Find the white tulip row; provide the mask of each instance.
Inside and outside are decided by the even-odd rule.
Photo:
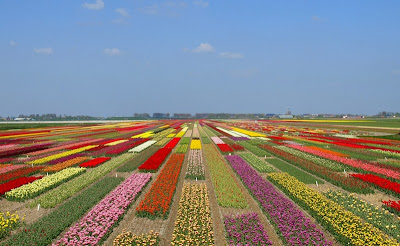
[[[242,135],[237,132],[230,130],[224,129],[226,128],[216,127],[218,129],[234,137],[243,137],[241,136],[245,134],[242,134]],[[246,137],[248,137],[247,134]]]
[[[146,142],[139,145],[129,150],[128,152],[134,153],[138,153],[142,151],[151,146],[157,142],[156,140],[148,140],[150,141],[146,141]]]

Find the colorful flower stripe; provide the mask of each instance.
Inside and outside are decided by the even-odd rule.
[[[85,167],[85,168],[89,167],[90,168],[95,167],[111,159],[111,157],[101,157],[97,158],[84,162],[79,165],[81,167]]]
[[[211,140],[216,144],[225,144],[222,139],[221,139],[218,137],[211,137]]]
[[[129,141],[116,145],[110,146],[104,149],[103,150],[104,154],[108,155],[112,155],[121,154],[121,153],[133,148],[134,147],[142,144],[143,143],[147,142],[149,139],[145,138],[143,139],[133,139],[133,141]]]
[[[270,220],[284,240],[289,245],[306,245],[310,244],[319,245],[331,245],[331,243],[326,240],[323,232],[317,229],[315,225],[306,217],[302,211],[298,209],[294,203],[276,190],[274,186],[265,180],[248,164],[238,156],[234,155],[229,156],[225,156],[228,160],[233,168],[242,180],[244,184],[250,191],[253,196],[260,204],[263,210],[268,216]]]
[[[309,146],[307,147],[318,151],[324,152],[328,154],[335,155],[341,157],[348,157],[350,156],[339,152],[338,152],[330,150],[329,150],[315,146]]]
[[[2,195],[7,192],[13,189],[17,188],[21,186],[32,182],[43,177],[44,176],[36,176],[38,177],[33,176],[31,177],[21,177],[5,183],[0,185],[0,195]]]
[[[156,152],[141,165],[138,168],[139,170],[144,171],[157,171],[160,166],[165,160],[169,154],[170,154],[172,149],[170,148],[165,148],[165,147],[160,149]]]
[[[400,193],[400,183],[394,182],[384,178],[371,174],[349,174],[352,176],[362,180],[373,184],[381,188],[391,191],[393,191],[395,195],[399,195]]]
[[[256,213],[250,213],[246,214],[240,215],[236,217],[232,217],[226,216],[224,220],[225,228],[226,229],[228,242],[230,246],[243,245],[272,245],[267,234],[262,225]]]
[[[4,167],[0,169],[0,175],[5,173],[9,172],[23,168],[28,167],[28,165],[14,165],[10,164],[9,166]],[[1,183],[1,178],[0,181]]]
[[[182,128],[182,129],[178,134],[177,133],[175,137],[178,138],[179,138],[183,137],[186,132],[188,129],[188,127],[186,127]]]
[[[360,218],[347,210],[335,202],[334,202],[315,190],[310,188],[292,176],[286,173],[272,173],[268,177],[283,189],[282,190],[292,198],[299,201],[299,204],[303,206],[327,229],[334,234],[340,243],[345,244],[350,244],[363,246],[366,245],[399,245],[397,241],[385,234],[383,232],[367,222],[365,222]]]
[[[49,156],[44,158],[38,159],[31,162],[28,163],[30,164],[36,165],[38,164],[42,164],[50,161],[78,153],[82,152],[87,150],[99,146],[97,145],[92,145],[88,146],[72,150],[64,152],[54,155]]]
[[[123,140],[118,140],[111,142],[110,142],[106,144],[103,145],[107,146],[112,146],[120,144],[129,141],[126,139],[121,139]]]
[[[43,166],[28,167],[24,166],[23,168],[20,168],[16,170],[11,171],[6,173],[0,174],[0,183],[2,183],[13,180],[20,177],[25,176],[31,175],[38,172],[39,170],[43,168]]]
[[[137,197],[143,188],[151,179],[151,174],[136,174],[138,173],[132,175],[128,178],[106,197],[97,204],[86,216],[81,219],[81,221],[74,226],[70,227],[63,237],[54,244],[52,245],[97,245],[112,227],[123,215],[131,204]]]
[[[292,164],[301,168],[306,171],[314,174],[342,188],[351,192],[364,193],[373,193],[373,190],[369,188],[369,185],[357,179],[352,177],[348,177],[337,172],[335,172],[325,167],[315,163],[309,160],[301,158],[286,152],[274,147],[266,145],[262,145],[263,148],[269,151],[278,157],[283,159]]]
[[[219,205],[223,207],[244,208],[248,205],[246,200],[240,187],[236,182],[229,169],[227,165],[218,151],[212,144],[208,144],[203,146],[204,151],[208,167],[209,167],[214,188],[217,198]]]
[[[0,164],[0,169],[7,167],[12,166],[12,164]]]
[[[40,151],[38,151],[27,153],[31,156],[33,156],[43,154],[49,152],[53,152],[59,150],[65,149],[79,145],[85,144],[89,144],[91,143],[100,141],[105,139],[91,139],[93,140],[89,140],[82,142],[82,140],[74,140],[73,143],[68,144],[62,143],[61,145],[51,148]]]
[[[142,151],[156,143],[158,141],[152,140],[148,140],[150,141],[147,141],[129,150],[128,152],[134,153],[138,153]]]
[[[147,234],[135,235],[130,232],[125,232],[125,230],[123,230],[123,232],[116,237],[113,242],[113,246],[130,246],[134,245],[153,246],[158,246],[160,242],[159,234],[155,232],[151,231]]]
[[[20,147],[13,149],[7,149],[0,151],[0,158],[10,157],[18,155],[25,154],[30,152],[35,151],[46,149],[51,145],[52,145],[51,141],[50,143],[41,143],[35,144],[31,146],[24,147]]]
[[[47,176],[41,179],[28,184],[22,186],[5,193],[5,197],[9,200],[18,201],[22,201],[38,196],[46,191],[58,186],[62,183],[67,181],[81,174],[87,170],[84,168],[68,168],[57,173]]]
[[[290,148],[286,146],[278,146],[275,148],[277,148],[291,154],[304,159],[308,160],[317,164],[328,168],[335,171],[342,171],[344,170],[344,166],[342,164],[329,160],[312,155],[295,149]]]
[[[217,144],[217,145],[221,152],[225,153],[228,152],[234,152],[234,151],[229,145],[224,143],[225,144]]]
[[[274,168],[265,161],[258,158],[253,154],[251,153],[242,153],[238,155],[242,158],[253,167],[258,171],[264,173],[274,172],[275,170]]]
[[[175,147],[178,143],[180,140],[180,138],[176,138],[178,137],[174,138],[165,145],[164,148],[171,148],[171,149]]]
[[[400,221],[396,218],[390,213],[386,210],[381,207],[376,206],[358,198],[353,194],[349,194],[343,193],[339,191],[329,191],[325,193],[326,197],[332,200],[342,206],[349,211],[353,213],[387,234],[400,241]]]
[[[49,160],[48,164],[53,165],[57,164],[73,159],[77,157],[80,157],[85,156],[83,154],[79,153],[77,154],[75,154],[64,157],[50,161]]]
[[[183,154],[172,154],[170,158],[167,162],[157,178],[152,185],[150,189],[145,196],[136,209],[138,216],[151,218],[162,217],[165,219],[168,215],[168,214],[173,197],[181,170],[185,155]]]
[[[74,166],[80,163],[90,159],[90,157],[76,157],[76,158],[60,163],[57,164],[52,166],[48,166],[44,168],[43,168],[42,172],[57,172],[62,170],[66,168]]]
[[[329,154],[306,147],[294,145],[288,145],[289,147],[302,151],[322,157],[328,159],[342,163],[353,167],[383,175],[396,179],[400,179],[400,172],[399,172],[392,170],[379,167],[372,164],[368,163],[358,160],[350,159],[333,155]]]
[[[202,150],[198,149],[194,149],[196,150],[190,150],[189,152],[188,161],[188,165],[186,174],[186,178],[189,179],[197,179],[204,180],[205,178],[205,172],[204,167]]]
[[[9,234],[10,231],[17,227],[20,221],[20,219],[17,213],[12,213],[8,212],[4,213],[0,212],[0,239],[4,238],[5,236]]]
[[[213,231],[211,213],[206,184],[204,183],[199,184],[195,183],[185,183],[182,190],[182,195],[179,202],[177,216],[172,236],[172,241],[171,245],[214,245]]]
[[[194,139],[191,141],[190,148],[190,149],[195,150],[195,149],[200,150],[201,148],[201,141],[198,139]]]

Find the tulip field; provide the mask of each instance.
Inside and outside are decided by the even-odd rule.
[[[395,137],[400,132],[400,128],[336,124],[327,120],[321,125],[313,121],[249,120],[155,120],[78,124],[0,131],[0,245],[116,245],[358,245],[400,245],[400,139]]]

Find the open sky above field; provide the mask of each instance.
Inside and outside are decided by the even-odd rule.
[[[204,0],[182,1],[114,0],[34,1],[1,1],[0,6],[0,79],[1,83],[0,116],[37,113],[86,114],[100,116],[131,115],[135,112],[179,112],[284,113],[289,106],[294,113],[357,113],[372,114],[382,111],[399,111],[400,99],[400,1],[395,1],[208,1]]]

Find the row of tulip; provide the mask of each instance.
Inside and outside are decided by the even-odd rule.
[[[153,219],[159,217],[167,218],[172,200],[174,195],[181,169],[185,156],[184,154],[172,154],[157,178],[152,185],[150,189],[145,196],[136,209],[138,216],[143,217],[147,217]]]
[[[65,183],[54,189],[44,194],[29,205],[32,207],[36,206],[40,203],[43,208],[49,208],[54,207],[58,204],[62,202],[101,178],[105,175],[123,164],[130,159],[131,159],[132,155],[128,153],[126,153],[117,157],[113,158],[102,165],[70,181]]]
[[[87,150],[99,146],[97,145],[90,145],[84,147],[72,150],[67,151],[53,155],[49,156],[39,159],[29,162],[29,164],[31,164],[36,165],[41,164],[57,159],[71,155],[82,152]]]
[[[15,148],[9,149],[5,149],[1,151],[0,152],[0,158],[10,157],[18,155],[25,154],[30,152],[35,151],[46,149],[53,144],[51,143],[53,142],[48,142],[46,143],[39,143],[29,146],[15,146]]]
[[[185,134],[188,129],[188,127],[186,127],[182,128],[182,130],[178,133],[177,133],[175,137],[178,138],[182,138]]]
[[[41,172],[57,172],[69,167],[71,167],[88,160],[91,158],[87,157],[76,157],[76,158],[65,161],[52,166],[47,166],[41,170],[43,171]]]
[[[105,154],[103,155],[116,155],[131,149],[134,147],[146,142],[149,139],[134,139],[131,141],[129,141],[121,143],[117,145],[108,146],[107,148],[104,148],[102,152]]]
[[[205,178],[205,174],[202,150],[199,149],[189,150],[188,161],[188,165],[186,174],[186,178],[189,179],[197,179],[204,180]]]
[[[160,149],[156,152],[141,165],[137,168],[141,171],[145,171],[156,172],[171,152],[172,149],[170,148],[165,148],[165,147]]]
[[[17,170],[19,169],[29,167],[26,165],[19,165],[5,164],[8,166],[3,166],[0,170],[0,175],[2,175],[2,174]]]
[[[218,137],[214,136],[210,138],[212,139],[211,140],[215,143],[213,144],[225,144],[225,142],[223,142],[223,140]]]
[[[147,141],[129,150],[128,152],[134,153],[138,153],[141,152],[151,146],[157,142],[158,141],[152,140],[148,140],[150,141]]]
[[[151,231],[147,234],[135,235],[131,233],[133,232],[126,232],[124,229],[123,232],[116,237],[113,242],[113,246],[143,246],[158,246],[160,243],[159,233],[158,233]]]
[[[9,232],[19,225],[20,221],[19,215],[16,212],[14,213],[7,212],[5,213],[0,212],[0,239],[4,238],[5,236],[9,234]]]
[[[395,196],[400,197],[400,183],[394,182],[390,180],[371,174],[350,174],[351,176],[359,179],[372,184],[379,188],[383,189],[383,190],[392,194]]]
[[[28,152],[29,156],[34,156],[56,151],[66,149],[80,145],[85,144],[89,144],[100,141],[105,140],[100,138],[101,139],[93,139],[84,141],[80,140],[74,140],[70,142],[62,143],[52,148],[48,148],[40,151]]]
[[[312,216],[316,219],[328,230],[335,236],[340,243],[344,244],[361,245],[397,245],[399,244],[396,239],[392,238],[371,224],[365,221],[351,212],[347,210],[342,206],[323,195],[317,191],[307,186],[292,176],[286,173],[271,173],[268,178],[284,191],[287,195],[301,206],[310,212]]]
[[[95,167],[111,159],[111,157],[99,157],[82,163],[79,165],[80,167],[91,168]]]
[[[264,150],[260,148],[259,147],[252,144],[248,141],[240,141],[239,144],[254,154],[259,157],[266,157],[270,156],[270,154]]]
[[[211,213],[206,184],[204,183],[185,183],[182,190],[182,195],[179,202],[177,216],[173,232],[171,245],[214,245],[213,231]]]
[[[350,194],[338,191],[327,191],[324,195],[328,198],[342,206],[349,211],[360,217],[360,218],[378,228],[387,234],[400,241],[400,223],[399,219],[395,217],[385,209],[379,206],[376,206],[358,198],[354,194]]]
[[[236,217],[232,217],[226,216],[224,220],[225,227],[227,234],[228,243],[230,246],[241,245],[272,245],[269,239],[268,235],[264,229],[256,213],[251,213],[247,214],[243,214]]]
[[[370,188],[368,184],[350,176],[336,172],[315,163],[306,159],[304,159],[286,152],[277,148],[266,145],[262,145],[263,148],[267,150],[271,153],[278,157],[283,159],[292,164],[306,171],[324,179],[346,190],[351,192],[364,193],[373,193],[374,191]]]
[[[223,158],[216,148],[211,144],[205,144],[203,148],[205,155],[206,160],[211,174],[211,178],[219,205],[223,207],[244,208],[248,205],[242,190],[236,182],[229,169]]]
[[[38,172],[44,167],[42,166],[32,166],[34,167],[26,166],[22,167],[24,168],[19,168],[6,173],[0,174],[0,184],[3,183],[16,179],[20,177],[32,175]]]
[[[200,139],[192,139],[190,146],[190,149],[193,150],[200,150],[201,148],[201,143]]]
[[[138,196],[142,189],[151,179],[151,174],[142,174],[134,173],[122,183],[107,196],[102,200],[84,217],[74,226],[70,227],[63,237],[54,244],[52,245],[66,245],[70,246],[75,245],[97,245],[118,220],[120,220],[127,209]]]
[[[345,167],[341,164],[340,163],[329,160],[322,158],[291,148],[290,148],[286,146],[278,146],[275,148],[277,148],[291,154],[296,156],[310,161],[330,169],[334,171],[340,171],[344,170]]]
[[[377,166],[372,163],[369,163],[358,160],[350,159],[343,157],[335,156],[337,155],[328,154],[324,152],[303,146],[289,145],[289,147],[302,151],[322,157],[331,160],[339,162],[358,169],[375,173],[379,174],[396,179],[400,179],[400,172]]]
[[[13,189],[17,188],[21,186],[32,182],[43,177],[44,176],[33,176],[29,177],[21,177],[10,181],[2,184],[0,184],[0,195],[4,195],[7,192]]]
[[[378,149],[375,149],[371,150],[371,151],[383,154],[386,156],[392,157],[394,158],[398,158],[396,159],[400,158],[400,153],[399,153],[388,151]]]
[[[192,138],[200,138],[200,134],[198,128],[196,126],[197,126],[195,123],[195,128],[194,126],[192,133]]]
[[[400,201],[397,201],[390,200],[386,201],[382,201],[383,204],[389,209],[393,212],[397,214],[399,214],[400,212]],[[400,217],[397,218],[400,220]]]
[[[33,182],[14,189],[5,193],[5,197],[9,200],[16,201],[23,201],[27,199],[30,199],[39,195],[49,190],[58,186],[62,183],[67,181],[85,172],[87,170],[84,168],[68,168],[61,171],[51,175],[43,177],[42,179],[37,180]]]
[[[281,236],[284,242],[289,245],[306,245],[310,244],[317,245],[332,245],[325,237],[322,231],[318,230],[313,222],[305,216],[305,214],[289,199],[283,195],[270,183],[264,179],[248,164],[241,158],[235,155],[225,156],[246,187],[258,202],[267,216]]]
[[[258,157],[251,153],[241,153],[238,155],[242,158],[254,168],[258,171],[264,173],[274,172],[275,170],[274,168],[265,161],[258,158]]]

